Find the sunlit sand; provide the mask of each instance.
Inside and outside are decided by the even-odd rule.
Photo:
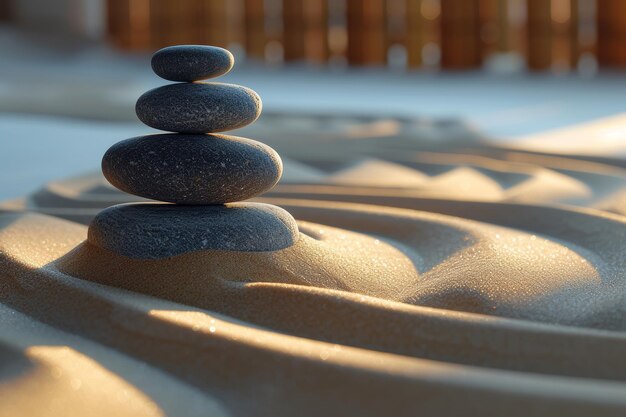
[[[590,162],[561,155],[543,155],[478,146],[469,152],[391,153],[384,159],[365,156],[362,163],[328,168],[318,159],[294,158],[294,175],[290,178],[288,154],[283,183],[262,201],[284,207],[299,221],[300,239],[291,247],[273,252],[200,251],[157,260],[135,260],[86,244],[87,222],[101,207],[134,199],[107,187],[98,175],[56,183],[12,207],[18,212],[1,214],[0,243],[4,275],[3,304],[25,320],[45,326],[49,332],[70,332],[90,341],[67,345],[85,358],[71,361],[78,374],[86,373],[112,387],[89,396],[107,402],[107,412],[114,412],[117,403],[107,396],[124,389],[123,412],[158,415],[212,409],[212,415],[255,412],[290,415],[297,411],[312,415],[343,409],[367,415],[404,413],[420,407],[450,413],[459,411],[449,398],[463,394],[465,406],[486,413],[505,409],[508,415],[526,415],[509,408],[511,401],[534,401],[538,415],[620,415],[626,405],[623,386],[624,313],[626,224],[618,197],[625,187],[622,169],[601,160]],[[8,410],[37,410],[38,404],[23,403],[24,392],[61,401],[79,384],[68,375],[68,383],[48,387],[43,373],[25,367],[4,384],[3,392],[16,399]],[[1,350],[3,358],[24,357],[25,363],[68,362],[72,349],[60,356],[35,347],[22,353],[19,347]],[[457,172],[474,173],[460,190],[458,182],[439,180]],[[173,402],[157,393],[164,387],[185,400]],[[105,354],[118,362],[141,360],[145,365],[112,366]],[[46,332],[34,346],[55,343]],[[91,386],[91,379],[83,379],[77,393]],[[370,165],[373,177],[359,170]],[[11,338],[19,337],[19,327],[12,330]],[[391,175],[381,183],[386,168]],[[24,214],[24,210],[49,214]]]

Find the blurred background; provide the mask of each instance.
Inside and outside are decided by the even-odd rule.
[[[217,45],[231,49],[241,57],[262,61],[273,66],[295,63],[341,67],[347,66],[385,66],[397,69],[474,69],[486,66],[496,71],[551,71],[557,73],[574,71],[590,76],[600,68],[626,68],[626,2],[619,0],[180,0],[61,0],[52,2],[44,0],[1,0],[0,17],[3,22],[32,33],[45,33],[71,42],[88,41],[107,44],[124,51],[149,52],[168,45],[189,43]]]
[[[72,43],[87,42],[105,43],[123,51],[148,52],[168,45],[189,43],[217,45],[231,49],[241,57],[262,61],[273,66],[295,63],[341,67],[347,66],[385,66],[397,69],[474,69],[484,67],[506,72],[521,70],[563,72],[575,71],[587,75],[593,74],[600,68],[626,68],[626,2],[619,0],[180,0],[60,0],[52,2],[44,0],[1,0],[0,5],[0,20],[28,32],[63,38]]]
[[[405,118],[420,127],[419,134],[433,138],[444,138],[448,135],[482,137],[505,143],[530,143],[561,148],[570,141],[578,151],[593,152],[595,141],[616,143],[619,150],[626,141],[625,121],[620,114],[626,109],[626,0],[136,0],[0,0],[0,200],[21,195],[52,179],[98,168],[101,155],[110,144],[127,137],[152,131],[136,121],[133,108],[136,98],[148,89],[166,83],[150,72],[150,54],[161,47],[176,44],[211,44],[228,48],[236,55],[236,68],[221,80],[250,86],[263,97],[265,112],[258,124],[273,127],[279,114],[281,122],[308,115],[365,116],[384,119]],[[291,127],[290,134],[316,134],[302,123]],[[354,120],[343,130],[360,126]]]

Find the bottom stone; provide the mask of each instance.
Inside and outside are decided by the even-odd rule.
[[[91,222],[88,233],[88,241],[92,244],[130,258],[149,259],[163,258],[206,249],[235,251],[258,252],[279,250],[293,245],[299,237],[298,227],[293,217],[286,211],[273,205],[243,202],[224,205],[204,206],[186,206],[156,203],[137,203],[116,205],[102,211]]]

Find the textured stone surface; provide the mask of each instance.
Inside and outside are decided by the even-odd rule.
[[[177,45],[161,49],[154,54],[151,61],[151,65],[154,72],[160,77],[170,81],[191,82],[220,76],[227,73],[233,67],[234,61],[233,55],[228,51],[222,48],[203,45]]]
[[[134,203],[113,206],[100,212],[93,220],[89,227],[88,242],[129,258],[152,259],[163,258],[200,250],[221,250],[255,252],[274,251],[294,245],[299,236],[297,224],[291,215],[283,209],[272,205],[257,203],[235,203],[227,205],[203,206],[182,206],[170,204],[148,203]]]
[[[132,138],[114,144],[105,154],[102,161],[102,171],[109,182],[120,190],[139,196],[162,201],[185,204],[218,204],[243,200],[256,196],[272,188],[278,181],[282,173],[282,163],[279,156],[272,148],[259,142],[234,136],[218,135],[158,134]]]
[[[260,114],[262,106],[260,97],[251,89],[233,84],[211,83],[178,83],[164,86],[150,90],[142,95],[138,100],[135,107],[138,118],[144,123],[156,129],[174,132],[187,133],[205,133],[218,132],[240,128],[254,122]]]

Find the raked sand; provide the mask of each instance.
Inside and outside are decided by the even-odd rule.
[[[161,259],[131,259],[87,243],[87,223],[102,207],[134,199],[105,186],[101,178],[92,176],[56,182],[25,199],[4,204],[0,224],[0,415],[225,415],[319,416],[328,415],[620,416],[626,414],[626,218],[624,165],[609,156],[561,155],[534,150],[508,149],[477,143],[422,145],[404,137],[334,140],[325,151],[304,138],[298,148],[277,136],[271,145],[285,155],[285,181],[261,201],[285,208],[298,220],[300,236],[291,247],[269,252],[196,251]]]

